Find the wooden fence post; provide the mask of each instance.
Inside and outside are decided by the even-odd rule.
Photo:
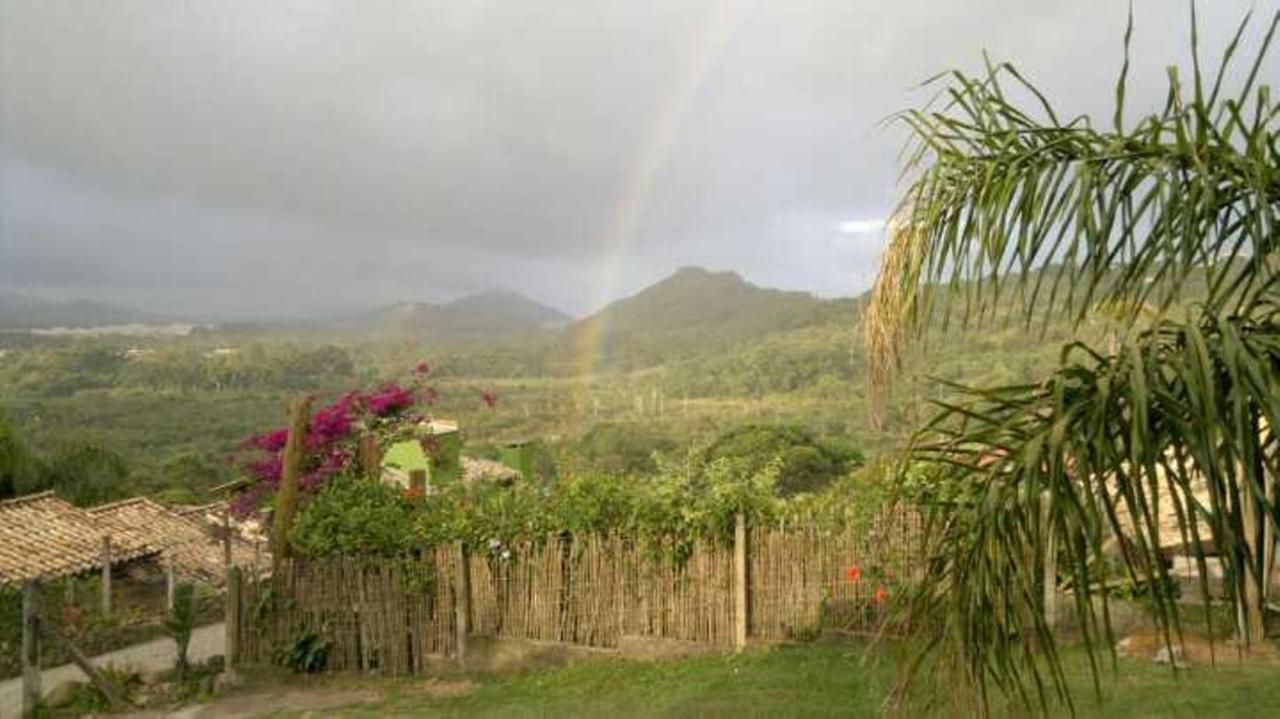
[[[110,535],[104,535],[102,539],[102,566],[101,597],[102,611],[104,615],[109,615],[112,610],[112,545]]]
[[[237,669],[240,662],[239,639],[239,626],[241,622],[241,596],[242,586],[240,568],[232,566],[227,570],[226,581],[226,590],[224,618],[225,630],[225,645],[224,662],[226,670],[230,673]]]
[[[748,608],[747,535],[746,517],[744,513],[738,512],[735,517],[734,566],[734,646],[736,651],[742,651],[746,646],[748,631]]]
[[[39,586],[37,580],[29,580],[23,585],[22,603],[23,615],[22,638],[22,713],[24,717],[34,716],[42,696],[41,678],[39,660]]]
[[[230,506],[229,505],[223,509],[223,524],[222,541],[223,549],[224,569],[228,569],[233,566],[234,562],[232,550],[232,531],[230,519]]]
[[[171,612],[174,610],[176,582],[174,560],[171,551],[166,552],[165,570],[166,578],[166,609]]]
[[[459,541],[456,553],[455,606],[455,626],[456,656],[460,668],[465,668],[466,650],[470,608],[470,589],[468,553],[464,542]]]
[[[381,455],[377,435],[371,432],[367,432],[360,437],[358,449],[360,466],[365,476],[370,479],[378,479],[381,472]]]
[[[46,622],[44,626],[67,654],[73,662],[90,681],[106,698],[111,709],[118,711],[125,709],[128,705],[124,697],[114,683],[106,678],[92,663],[86,655],[79,649],[64,635]]]

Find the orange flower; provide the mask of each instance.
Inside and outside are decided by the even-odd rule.
[[[856,566],[848,566],[845,571],[845,577],[850,582],[856,582],[860,581],[861,574],[860,567]]]
[[[416,487],[411,487],[404,490],[403,495],[406,500],[415,501],[420,499],[424,496],[422,490]]]
[[[887,588],[883,586],[879,586],[876,590],[873,596],[873,600],[877,603],[883,603],[888,599],[889,595]]]

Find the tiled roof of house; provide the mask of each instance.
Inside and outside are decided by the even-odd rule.
[[[89,509],[88,513],[97,521],[104,531],[148,546],[159,552],[166,561],[171,560],[178,577],[219,584],[225,580],[224,549],[220,536],[210,525],[196,517],[186,517],[147,498],[133,498]],[[255,560],[253,547],[236,533],[232,533],[232,559],[238,566],[251,566]]]
[[[109,534],[88,512],[56,497],[51,491],[0,501],[0,585],[16,584],[33,579],[47,579],[86,572],[101,566],[104,535]],[[132,536],[116,536],[112,534],[112,562],[119,563],[156,553],[154,547]]]

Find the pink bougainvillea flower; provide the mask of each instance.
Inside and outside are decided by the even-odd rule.
[[[389,383],[380,390],[369,397],[367,404],[370,412],[376,416],[381,417],[392,415],[414,404],[414,399],[411,392],[395,383]]]
[[[272,482],[278,482],[282,474],[283,468],[283,458],[279,455],[264,458],[250,463],[249,470],[255,478],[261,481]]]
[[[273,452],[280,451],[287,442],[288,432],[287,428],[282,428],[261,434],[252,435],[244,443],[246,447],[257,448],[269,452]]]
[[[850,566],[845,569],[845,577],[850,582],[859,582],[861,575],[860,567],[856,566]]]
[[[483,390],[481,394],[482,401],[489,409],[493,409],[495,407],[498,400],[498,393],[494,388],[490,387]]]
[[[888,599],[889,595],[887,588],[883,586],[879,586],[876,590],[873,596],[873,600],[878,604],[882,604]]]
[[[310,424],[307,445],[312,450],[323,447],[348,437],[353,427],[353,419],[352,410],[357,398],[350,394],[344,396],[332,404],[321,409],[313,416]]]
[[[422,375],[429,373],[430,369],[429,365],[427,361],[424,360],[419,362],[415,365],[414,370],[415,374]]]

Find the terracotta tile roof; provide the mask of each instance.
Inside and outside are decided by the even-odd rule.
[[[225,579],[224,550],[219,533],[214,532],[212,527],[197,517],[186,517],[147,498],[133,498],[89,509],[88,512],[104,530],[152,548],[166,560],[172,559],[177,576],[221,585]],[[240,566],[252,566],[255,560],[253,546],[237,534],[233,534],[232,547],[233,561]]]
[[[56,497],[51,491],[0,501],[0,585],[17,584],[30,579],[47,579],[86,572],[101,567],[103,529],[88,512]],[[130,536],[112,535],[112,563],[122,563],[156,553],[154,548]]]

